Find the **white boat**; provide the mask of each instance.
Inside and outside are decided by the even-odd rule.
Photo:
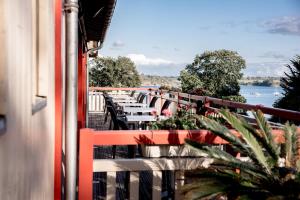
[[[274,96],[279,96],[281,94],[278,92],[274,92],[274,94],[273,92]]]
[[[257,92],[252,92],[249,94],[256,96],[261,96],[261,94]]]

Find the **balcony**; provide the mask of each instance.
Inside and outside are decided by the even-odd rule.
[[[270,108],[258,105],[253,105],[234,102],[208,97],[192,95],[184,93],[153,89],[154,88],[90,88],[88,104],[88,128],[80,129],[79,156],[79,199],[182,199],[180,188],[189,180],[184,178],[184,171],[191,170],[207,165],[209,158],[198,157],[197,155],[176,153],[172,155],[159,153],[159,156],[153,156],[153,152],[147,153],[139,148],[134,148],[134,156],[129,148],[134,146],[145,147],[157,147],[148,150],[151,151],[159,151],[160,147],[180,146],[184,145],[184,139],[188,138],[198,142],[217,146],[223,150],[229,152],[226,141],[206,130],[144,130],[148,126],[131,126],[131,128],[137,130],[108,130],[110,126],[111,117],[109,114],[106,121],[106,107],[103,93],[107,93],[114,96],[132,95],[132,91],[136,91],[135,99],[140,91],[146,95],[142,103],[149,105],[154,98],[157,98],[153,106],[158,114],[164,107],[165,102],[169,102],[167,109],[173,114],[183,107],[189,108],[189,112],[206,115],[218,116],[217,111],[222,107],[234,110],[240,110],[247,111],[260,109],[264,114],[273,115],[289,119],[300,119],[300,113],[281,109]],[[281,124],[272,123],[273,133],[277,142],[283,142],[283,136],[282,131],[277,129]],[[245,115],[239,114],[251,123],[253,120],[250,115]],[[235,130],[231,130],[233,134],[238,134]],[[240,156],[237,152],[236,156]]]

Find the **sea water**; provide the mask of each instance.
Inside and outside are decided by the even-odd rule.
[[[241,95],[245,97],[247,101],[248,104],[261,105],[263,105],[267,107],[273,107],[273,103],[279,98],[282,97],[282,91],[283,91],[281,87],[275,87],[259,86],[245,85],[241,85],[241,87],[240,91]]]

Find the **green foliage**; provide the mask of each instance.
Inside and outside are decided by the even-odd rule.
[[[182,87],[183,92],[189,92],[197,88],[202,88],[206,93],[205,95],[214,97],[221,98],[228,96],[239,96],[239,92],[240,88],[238,80],[242,78],[241,70],[245,68],[245,61],[237,52],[226,50],[219,50],[215,51],[207,51],[200,55],[196,55],[193,63],[186,66],[186,67],[181,73],[179,79],[181,81]]]
[[[181,92],[183,91],[179,88],[171,86],[165,85],[161,85],[159,89],[162,90],[166,90],[174,92]]]
[[[300,111],[300,59],[300,54],[290,61],[292,63],[289,65],[287,65],[289,72],[285,73],[285,77],[281,78],[281,82],[280,86],[282,87],[283,91],[283,97],[279,98],[274,104],[273,106],[277,108],[290,109],[288,110]],[[276,120],[275,116],[274,119]]]
[[[151,124],[150,128],[153,130],[194,130],[199,129],[202,127],[198,119],[195,114],[191,114],[187,111],[184,109],[180,109],[176,114],[176,115],[168,119],[155,122]]]
[[[222,99],[232,101],[244,103],[246,103],[246,100],[244,96],[238,95],[231,95],[229,96],[223,96]]]
[[[93,60],[94,65],[90,70],[90,86],[111,87],[133,87],[140,86],[141,82],[139,75],[133,62],[129,58],[125,57],[119,57],[116,59],[108,57],[109,58],[98,57]]]
[[[215,148],[186,139],[186,143],[192,148],[200,152],[201,154],[214,159],[214,160],[207,169],[200,169],[186,174],[193,179],[192,183],[186,185],[182,191],[185,195],[186,199],[217,199],[222,196],[231,199],[300,199],[300,175],[299,134],[295,125],[285,124],[283,129],[285,140],[284,148],[280,151],[280,145],[274,142],[271,128],[261,111],[253,112],[258,129],[235,115],[225,110],[221,110],[220,114],[228,124],[240,133],[240,137],[231,133],[228,128],[215,121],[202,116],[200,123],[207,129],[211,131],[218,136],[229,142],[232,147],[244,157],[251,158],[247,161],[243,161],[219,149]]]
[[[258,86],[272,86],[273,85],[273,81],[271,80],[264,80],[262,81],[261,82],[259,81],[252,82],[254,83],[251,85]]]
[[[185,69],[180,72],[180,76],[179,79],[181,82],[182,91],[185,92],[189,92],[194,89],[197,88],[202,88],[203,86],[203,84],[196,74],[193,74],[189,72],[189,71]]]

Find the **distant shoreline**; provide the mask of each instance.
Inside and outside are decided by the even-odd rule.
[[[181,84],[177,76],[163,76],[151,75],[147,75],[141,74],[140,76],[142,81],[142,85],[146,86],[147,85],[155,85],[172,87],[176,88],[180,88]],[[280,85],[280,77],[243,77],[239,82],[240,85],[261,86],[270,87],[279,87]]]

